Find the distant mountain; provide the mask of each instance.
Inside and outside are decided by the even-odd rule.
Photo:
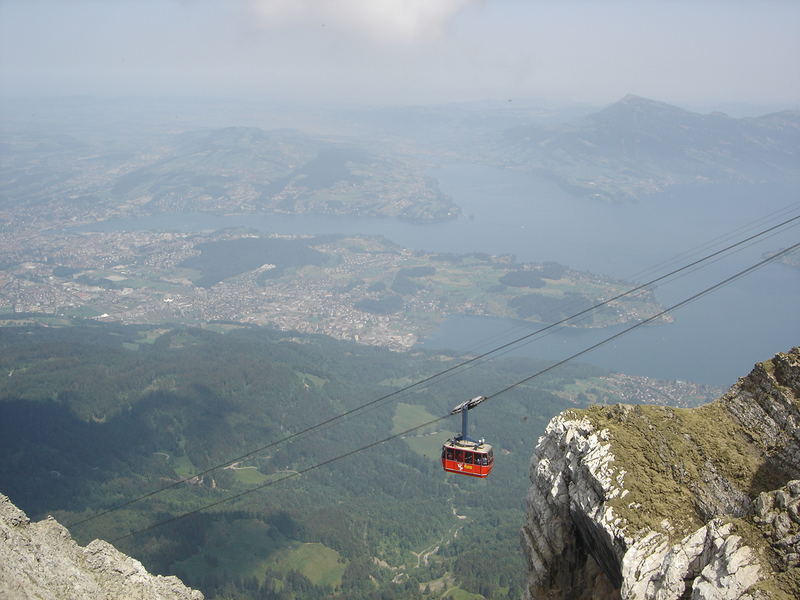
[[[742,182],[753,183],[800,178],[800,112],[789,111],[752,118],[734,119],[722,113],[699,114],[664,103],[631,95],[570,125],[524,127],[507,130],[496,148],[507,165],[526,168],[550,175],[566,186],[596,197],[613,200],[625,200],[660,191],[677,184]]]
[[[285,129],[267,131],[252,127],[229,127],[190,131],[129,141],[79,140],[64,136],[14,135],[0,147],[0,209],[9,210],[20,222],[42,218],[75,222],[104,220],[110,217],[182,212],[324,214],[396,217],[413,221],[433,221],[457,217],[459,209],[415,160],[380,150],[370,150],[352,143]]]
[[[447,218],[458,214],[455,205],[441,194],[433,181],[413,166],[394,157],[380,156],[361,148],[337,143],[288,130],[266,131],[248,126],[187,132],[171,139],[156,159],[120,177],[112,191],[128,198],[146,199],[145,211],[182,211],[314,213],[350,215],[391,216],[423,221]]]

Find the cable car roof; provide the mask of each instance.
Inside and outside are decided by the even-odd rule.
[[[447,440],[444,444],[444,447],[460,450],[468,450],[483,453],[488,453],[492,451],[492,446],[482,441],[477,442],[475,441],[455,438]]]
[[[459,413],[473,408],[482,402],[488,399],[486,396],[477,396],[469,400],[463,402],[455,406],[450,412],[451,415]]]

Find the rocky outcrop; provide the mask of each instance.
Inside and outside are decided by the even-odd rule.
[[[83,548],[74,542],[66,529],[53,519],[49,518],[32,524],[23,511],[14,506],[7,497],[0,495],[0,600],[72,600],[82,598],[97,600],[203,600],[203,593],[188,588],[177,578],[150,575],[138,561],[120,552],[106,542],[96,539]]]
[[[716,402],[694,409],[617,405],[570,411],[553,418],[539,442],[531,463],[531,486],[527,500],[527,519],[521,535],[530,570],[526,599],[640,599],[644,600],[800,598],[800,347],[757,366]]]

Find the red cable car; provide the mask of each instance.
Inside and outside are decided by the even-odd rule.
[[[468,410],[487,399],[485,396],[479,396],[462,403],[453,408],[450,414],[462,413],[462,430],[461,435],[446,441],[443,446],[441,458],[443,469],[448,472],[484,478],[488,476],[492,469],[494,460],[492,447],[483,440],[475,440],[468,437]]]

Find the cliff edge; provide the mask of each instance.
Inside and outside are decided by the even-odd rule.
[[[79,598],[90,598],[100,600],[203,600],[203,594],[187,587],[177,578],[149,574],[139,562],[118,551],[105,541],[95,540],[83,548],[73,541],[67,529],[51,518],[34,523],[4,495],[0,494],[0,600],[71,600]]]
[[[800,599],[800,347],[759,364],[716,402],[694,409],[619,405],[567,411],[554,418],[537,444],[530,471],[532,484],[527,499],[527,519],[522,531],[523,546],[530,566],[526,599],[612,600],[729,599]]]

